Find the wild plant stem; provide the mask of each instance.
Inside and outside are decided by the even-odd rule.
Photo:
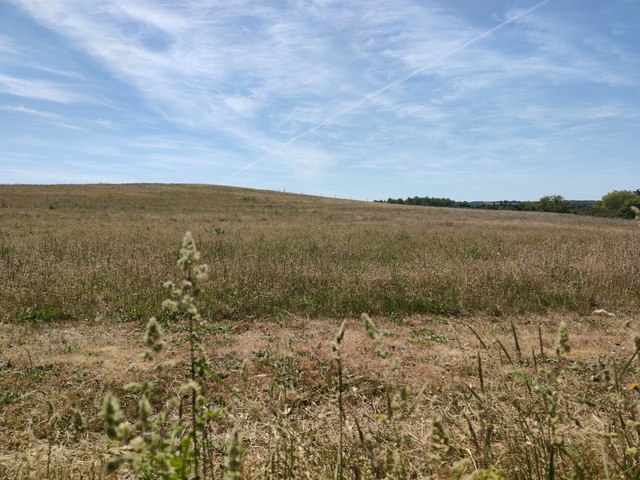
[[[630,366],[633,361],[636,357],[638,355],[639,351],[640,350],[636,349],[632,356],[627,362],[623,368],[621,374],[622,375],[624,375]]]
[[[498,344],[501,349],[504,353],[507,359],[511,365],[515,365],[514,364],[510,356],[503,343],[498,339],[494,342],[497,344]]]
[[[477,357],[478,369],[480,385],[481,391],[483,395],[484,393],[484,379],[481,356],[479,352],[478,351]]]
[[[199,452],[197,434],[196,403],[197,394],[194,388],[191,393],[191,433],[193,445],[195,477],[199,479]],[[191,373],[190,371],[191,380],[195,382],[196,376],[196,369],[195,346],[194,331],[193,318],[190,316],[190,355]]]
[[[342,367],[342,363],[340,358],[337,359],[338,373],[338,391],[339,421],[339,443],[337,460],[336,471],[336,480],[343,480],[343,427],[345,418],[342,392],[343,388]]]
[[[197,398],[197,394],[195,388],[191,392],[191,433],[193,446],[195,478],[200,478],[199,473],[199,450],[197,434],[196,402]],[[192,383],[196,381],[196,348],[195,325],[194,315],[189,313],[189,333],[190,355],[190,375]],[[197,293],[196,284],[196,280],[193,275],[192,266],[188,266],[185,277],[191,283],[194,294]]]
[[[518,359],[518,363],[522,364],[522,356],[521,349],[519,343],[516,329],[514,324],[512,320],[511,321],[511,327],[512,333],[514,340],[515,347]]]
[[[465,325],[467,326],[476,337],[481,345],[484,349],[487,349],[487,347],[484,341],[483,340],[473,327],[467,323]]]

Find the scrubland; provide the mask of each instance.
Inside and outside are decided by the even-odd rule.
[[[640,478],[639,366],[640,330],[640,229],[636,222],[529,212],[495,212],[378,204],[242,189],[188,185],[0,186],[0,478],[104,478],[114,459],[122,461],[112,477],[178,478],[370,478]],[[185,230],[192,233],[209,274],[192,293],[197,314],[160,306],[171,295],[161,283],[181,278],[176,263]],[[162,352],[149,339],[148,320],[153,315],[164,332]],[[118,421],[104,411],[107,391],[117,396],[121,410]],[[156,364],[172,359],[176,366],[158,372]],[[376,323],[365,328],[360,314],[367,313]],[[150,350],[152,361],[138,356]]]

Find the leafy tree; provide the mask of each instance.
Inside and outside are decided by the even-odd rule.
[[[605,194],[602,198],[602,207],[618,216],[628,217],[632,216],[630,206],[634,205],[639,207],[640,203],[640,195],[635,192],[628,190],[615,190]]]
[[[535,206],[535,210],[541,211],[559,213],[573,213],[574,211],[572,204],[569,201],[565,200],[563,196],[559,195],[553,195],[549,196],[544,196],[539,200]]]

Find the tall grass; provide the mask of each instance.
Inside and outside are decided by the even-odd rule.
[[[235,319],[283,317],[292,314],[312,316],[354,316],[363,311],[379,315],[434,314],[447,315],[570,312],[587,313],[596,308],[637,313],[640,301],[640,264],[635,256],[623,254],[639,250],[640,240],[632,222],[535,213],[462,211],[352,202],[216,187],[176,186],[2,187],[0,197],[5,207],[0,210],[0,320],[9,321],[106,317],[121,321],[148,319],[162,297],[154,282],[169,276],[174,239],[190,228],[199,239],[203,254],[213,260],[210,280],[201,294],[201,309],[208,317]]]
[[[14,461],[0,470],[8,478],[69,478],[73,476],[98,478],[120,470],[125,477],[169,479],[190,478],[375,478],[384,479],[437,478],[495,479],[504,478],[540,479],[559,478],[638,478],[640,474],[640,433],[638,383],[630,383],[639,373],[640,336],[636,337],[631,353],[621,357],[599,357],[594,361],[572,360],[568,326],[560,323],[553,355],[545,354],[541,332],[526,339],[511,321],[512,348],[505,339],[491,342],[473,329],[478,351],[476,357],[457,366],[472,381],[416,386],[386,338],[393,334],[379,329],[366,313],[359,333],[371,341],[357,360],[370,363],[367,376],[355,374],[360,368],[344,350],[354,327],[342,322],[324,366],[327,384],[320,388],[300,380],[301,353],[272,358],[272,353],[256,353],[255,368],[274,378],[263,392],[248,383],[248,363],[218,373],[207,353],[206,327],[196,305],[200,282],[208,269],[196,264],[200,256],[189,233],[184,239],[179,262],[182,280],[164,284],[170,296],[162,305],[173,314],[167,326],[175,332],[169,340],[186,355],[180,363],[162,357],[166,344],[158,320],[150,318],[142,339],[148,350],[141,357],[155,365],[156,379],[131,381],[120,388],[129,396],[126,409],[111,392],[105,395],[100,417],[108,442],[107,461],[98,469],[94,464],[86,470],[65,469],[56,455],[56,444],[73,427],[76,449],[87,439],[85,416],[96,416],[90,411],[76,412],[72,427],[50,402],[44,433],[48,447],[37,456],[28,450],[22,463]],[[531,354],[525,353],[524,346],[531,346]],[[438,343],[446,337],[434,336]]]

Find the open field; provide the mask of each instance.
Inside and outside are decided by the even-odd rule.
[[[537,213],[495,212],[423,208],[355,202],[227,188],[143,185],[139,186],[0,187],[0,321],[55,318],[90,319],[100,316],[123,321],[146,318],[155,312],[163,294],[158,283],[174,275],[175,247],[186,230],[192,231],[212,270],[200,301],[207,317],[241,320],[296,314],[313,317],[358,315],[363,312],[388,316],[409,314],[544,313],[548,311],[590,313],[595,307],[630,313],[640,310],[640,236],[633,222]]]
[[[209,444],[203,439],[205,478],[220,478],[225,456],[224,437],[236,427],[243,433],[243,478],[452,478],[476,474],[476,478],[502,478],[486,469],[493,466],[508,478],[640,478],[638,388],[628,388],[640,380],[634,335],[640,334],[640,229],[634,222],[549,214],[441,209],[367,203],[231,188],[173,185],[0,187],[0,478],[103,478],[109,443],[99,414],[106,391],[117,393],[126,418],[135,421],[139,395],[122,389],[128,381],[157,380],[151,402],[154,412],[179,391],[193,363],[185,331],[199,343],[215,376],[201,382],[207,409],[217,412],[205,421]],[[159,306],[166,296],[161,282],[178,278],[176,264],[181,238],[190,229],[210,270],[196,302],[204,320],[193,327],[185,318],[175,320]],[[166,332],[167,346],[158,359],[176,359],[176,367],[160,374],[139,357],[147,319],[155,314]],[[365,311],[373,317],[382,335],[378,341],[370,340],[358,316]],[[343,319],[349,319],[338,362],[330,347]],[[570,351],[555,351],[561,321],[568,326]],[[617,316],[591,314],[601,308]],[[189,423],[187,408],[177,418]]]

